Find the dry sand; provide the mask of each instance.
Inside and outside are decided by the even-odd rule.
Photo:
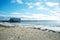
[[[60,34],[58,33],[50,32],[39,30],[35,29],[31,29],[23,27],[8,28],[0,27],[0,40],[60,40]]]

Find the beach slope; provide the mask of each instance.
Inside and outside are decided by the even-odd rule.
[[[50,32],[39,30],[35,29],[31,29],[23,27],[8,28],[0,27],[0,40],[60,40],[60,34],[58,33]]]

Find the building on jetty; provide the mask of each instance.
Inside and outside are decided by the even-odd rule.
[[[9,22],[21,22],[21,19],[19,18],[11,18],[10,17]]]
[[[17,18],[13,17],[15,18],[11,17],[13,18],[9,18],[9,20],[5,19],[6,20],[0,20],[0,22],[21,22],[21,18]]]

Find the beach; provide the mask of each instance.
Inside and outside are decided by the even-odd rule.
[[[52,30],[48,29],[50,30],[42,28],[43,29],[40,28],[36,28],[35,26],[33,27],[31,26],[27,27],[29,26],[25,27],[21,25],[21,26],[9,24],[0,24],[0,40],[60,40],[60,32]]]

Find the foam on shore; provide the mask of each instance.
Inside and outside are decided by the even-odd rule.
[[[58,32],[60,32],[60,27],[58,27],[54,26],[56,27],[50,26],[46,25],[48,26],[40,25],[18,25],[20,26],[32,28],[40,28],[42,30],[46,29],[51,30]]]
[[[39,25],[34,27],[44,29],[46,29],[55,31],[60,32],[60,27],[55,27],[47,26]]]
[[[9,25],[12,26],[13,25],[21,27],[29,27],[34,28],[32,27],[38,28],[51,30],[55,31],[60,32],[60,27],[56,27],[45,25],[22,25],[16,24],[4,23],[0,23],[1,24]]]

